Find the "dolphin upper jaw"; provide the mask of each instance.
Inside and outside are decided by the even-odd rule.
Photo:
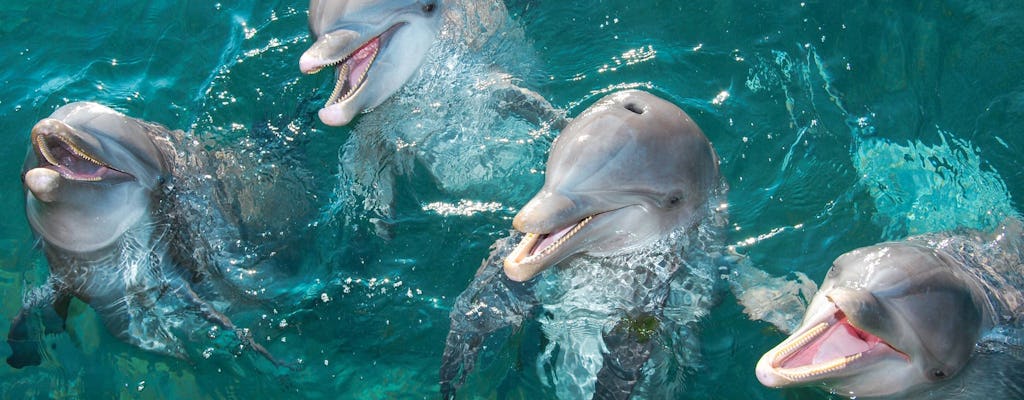
[[[73,128],[59,120],[48,118],[36,124],[30,134],[37,167],[53,170],[62,180],[95,182],[102,181],[122,181],[136,178],[131,174],[113,166],[98,155],[95,149],[102,146],[93,137],[80,134]],[[32,174],[38,178],[47,177],[47,181],[54,182],[54,175],[38,173]],[[34,185],[38,189],[53,186],[52,185]],[[41,179],[32,179],[32,183],[42,183]]]
[[[327,33],[316,40],[313,45],[300,56],[299,63],[300,71],[305,74],[315,74],[328,67],[336,66],[346,59],[358,48],[366,44],[357,40],[362,36],[358,31],[344,29]]]

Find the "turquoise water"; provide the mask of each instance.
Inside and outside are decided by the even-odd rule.
[[[93,99],[135,117],[190,131],[211,148],[245,148],[252,143],[275,143],[301,155],[297,164],[313,176],[308,195],[320,203],[321,211],[309,217],[314,240],[296,245],[305,251],[287,278],[272,283],[263,301],[227,310],[239,325],[250,327],[279,358],[303,360],[300,371],[278,370],[250,352],[234,356],[232,336],[195,332],[188,338],[198,353],[210,348],[210,357],[182,361],[145,353],[110,337],[85,305],[74,303],[68,333],[47,338],[50,348],[42,366],[16,370],[0,365],[0,393],[6,398],[253,398],[295,396],[318,398],[436,398],[439,364],[453,299],[466,287],[493,241],[505,235],[515,212],[533,189],[515,190],[506,196],[485,192],[451,198],[426,181],[400,180],[390,241],[379,238],[336,206],[338,151],[352,128],[327,128],[315,119],[314,110],[330,91],[325,75],[301,76],[296,60],[309,44],[304,1],[188,2],[49,2],[20,0],[7,3],[0,19],[3,65],[0,110],[5,141],[0,159],[0,233],[0,332],[6,331],[26,289],[45,280],[46,265],[24,218],[19,173],[32,125],[66,102]],[[604,93],[621,88],[644,88],[680,104],[698,123],[717,148],[729,187],[729,242],[760,268],[779,276],[798,270],[819,281],[835,257],[850,249],[909,234],[963,225],[985,226],[1018,207],[1024,186],[1020,157],[1024,111],[1022,6],[969,1],[880,3],[876,2],[622,1],[588,2],[506,1],[513,21],[521,25],[533,54],[523,57],[522,82],[574,116]],[[752,374],[755,361],[784,337],[764,323],[749,321],[731,297],[725,295],[701,331],[704,366],[688,378],[689,398],[744,399],[816,399],[830,396],[815,390],[772,390],[761,387]],[[545,397],[551,394],[512,350],[497,355],[461,393],[469,397]],[[543,146],[556,132],[546,131],[534,146]],[[537,177],[524,176],[519,185],[538,184]]]

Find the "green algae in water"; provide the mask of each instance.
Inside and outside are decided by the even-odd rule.
[[[621,320],[612,331],[620,333],[624,332],[632,338],[634,338],[640,343],[645,344],[658,334],[658,329],[660,325],[658,318],[650,314],[643,314],[633,317],[627,317]]]

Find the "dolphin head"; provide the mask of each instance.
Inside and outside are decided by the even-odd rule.
[[[34,231],[49,244],[66,251],[80,253],[95,251],[110,245],[148,213],[152,194],[160,186],[169,170],[163,156],[150,137],[150,132],[161,128],[126,116],[100,104],[80,102],[66,105],[57,110],[49,117],[38,122],[31,131],[31,148],[23,165],[22,178],[26,194],[26,215]]]
[[[514,217],[513,226],[527,236],[504,261],[505,273],[515,281],[528,280],[545,269],[575,254],[608,255],[659,240],[680,227],[693,226],[703,217],[708,196],[719,185],[718,158],[707,138],[685,112],[671,103],[645,92],[630,90],[608,95],[590,107],[568,125],[555,141],[549,155],[544,186]]]
[[[984,294],[964,276],[960,266],[951,257],[923,245],[905,242],[893,242],[867,247],[844,254],[836,260],[811,303],[799,328],[786,340],[763,356],[757,364],[756,375],[768,387],[823,386],[835,393],[859,397],[898,396],[951,378],[965,366],[982,331]]]
[[[338,126],[346,125],[359,113],[380,104],[397,91],[417,70],[425,58],[440,29],[445,5],[442,0],[311,0],[309,11],[309,26],[317,41],[299,58],[300,70],[307,74],[313,74],[327,67],[335,67],[336,85],[325,106],[319,112],[320,119],[327,125]]]

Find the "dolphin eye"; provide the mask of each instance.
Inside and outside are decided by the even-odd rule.
[[[674,208],[682,204],[684,197],[682,192],[677,191],[668,194],[664,199],[663,203],[666,208]]]
[[[930,375],[934,380],[938,380],[945,379],[947,376],[946,372],[940,369],[933,369],[930,371]]]
[[[436,3],[431,2],[426,4],[422,7],[423,12],[429,14],[436,10]]]

